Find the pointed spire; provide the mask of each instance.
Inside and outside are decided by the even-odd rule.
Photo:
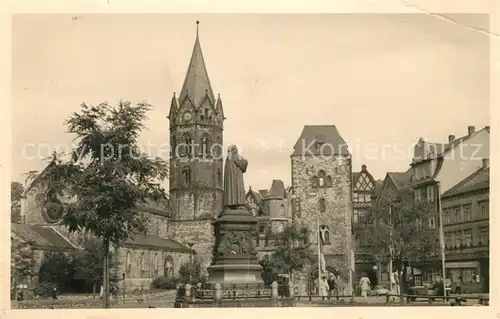
[[[174,92],[173,96],[171,100],[171,104],[169,113],[168,118],[173,119],[175,114],[177,111],[178,107],[177,100],[175,92]]]
[[[197,21],[197,25],[196,38],[191,58],[179,98],[179,102],[182,104],[187,95],[191,100],[196,107],[207,94],[211,101],[214,102],[214,96],[209,79],[204,60],[199,39],[199,21]]]
[[[218,95],[216,105],[215,110],[216,108],[216,112],[223,118],[221,119],[225,119],[223,109],[221,98],[219,93]]]

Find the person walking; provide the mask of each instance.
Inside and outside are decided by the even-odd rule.
[[[53,300],[57,300],[58,299],[57,296],[57,288],[54,287],[52,291],[52,298]]]
[[[336,296],[336,301],[340,300],[339,299],[338,289],[335,276],[332,274],[331,274],[327,282],[329,287],[330,293],[330,297]]]
[[[455,294],[461,294],[461,285],[462,277],[460,276],[458,276],[455,289]]]
[[[367,300],[368,292],[370,289],[370,283],[371,285],[369,278],[368,278],[366,273],[363,273],[363,276],[361,277],[359,285],[361,290],[361,294],[364,299]]]
[[[328,295],[329,290],[330,290],[325,276],[324,275],[318,283],[319,290],[319,294],[322,298],[323,301]]]

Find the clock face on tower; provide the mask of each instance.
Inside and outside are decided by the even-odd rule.
[[[185,121],[189,121],[190,120],[192,116],[191,117],[191,113],[187,112],[186,111],[183,115],[183,117]]]

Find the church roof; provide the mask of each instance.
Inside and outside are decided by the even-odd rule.
[[[291,156],[304,156],[315,155],[319,156],[344,155],[350,155],[347,144],[346,143],[338,131],[335,125],[305,125],[301,134],[294,147],[294,151]],[[322,149],[318,150],[315,144],[318,142],[324,145]]]
[[[179,102],[182,104],[187,95],[195,107],[201,102],[206,95],[207,95],[211,102],[215,102],[214,94],[210,83],[205,63],[197,30],[196,38],[191,58],[183,85],[179,97]]]
[[[124,244],[125,247],[138,248],[147,248],[160,249],[167,250],[173,252],[183,252],[190,253],[191,249],[179,242],[172,239],[164,238],[154,235],[143,235],[137,234],[126,240]]]
[[[34,247],[45,250],[68,251],[72,251],[77,250],[77,247],[75,246],[65,238],[52,228],[47,226],[39,226],[35,225],[21,224],[11,223],[11,228],[12,232],[19,236],[23,241],[27,243],[31,243]]]

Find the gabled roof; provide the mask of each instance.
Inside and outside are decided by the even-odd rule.
[[[450,189],[443,193],[442,198],[450,197],[470,192],[478,190],[482,190],[489,189],[490,184],[489,171],[490,171],[489,167],[483,167],[467,177],[463,180],[458,183]]]
[[[264,202],[264,196],[261,192],[265,190],[259,190],[259,192],[257,192],[253,191],[251,187],[250,187],[246,195],[246,197],[252,197],[257,206],[258,206],[261,213],[265,213],[266,212]]]
[[[153,248],[166,250],[174,252],[183,252],[188,253],[193,250],[179,242],[172,239],[164,238],[154,235],[143,235],[137,234],[132,236],[132,238],[127,239],[124,243],[124,247],[145,248]]]
[[[62,236],[55,230],[49,226],[41,226],[25,224],[21,224],[11,223],[11,228],[12,232],[19,236],[24,242],[32,244],[36,248],[44,250],[69,251],[74,251],[78,249],[77,247],[68,240]]]
[[[376,182],[372,175],[371,175],[367,169],[366,165],[362,165],[361,170],[360,172],[353,172],[352,182],[353,188],[353,189],[357,187],[356,186],[360,177],[364,174],[366,175],[373,185],[374,188],[376,186]]]
[[[411,182],[411,169],[410,169],[405,172],[388,172],[387,174],[390,179],[391,179],[398,190],[401,190],[405,188],[410,186]]]
[[[318,156],[345,155],[350,155],[348,148],[348,146],[338,131],[335,125],[305,125],[301,134],[294,147],[294,150],[291,156],[310,156],[314,155]],[[323,143],[323,147],[320,152],[316,147],[317,142]]]
[[[371,192],[373,197],[379,197],[382,191],[384,181],[382,180],[375,180],[375,185]]]
[[[198,32],[197,33],[195,43],[193,49],[191,58],[183,85],[179,97],[180,104],[182,103],[186,97],[189,97],[194,106],[198,106],[207,95],[213,105],[215,102],[214,94],[210,83],[199,39]]]

